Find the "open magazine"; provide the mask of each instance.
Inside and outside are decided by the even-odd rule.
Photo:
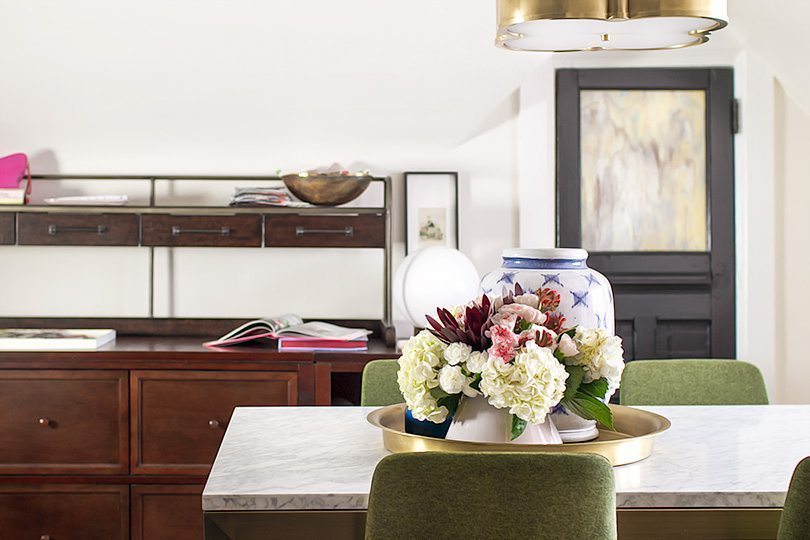
[[[216,340],[204,343],[205,347],[224,347],[252,342],[260,342],[264,340],[278,340],[286,345],[285,350],[310,350],[327,348],[332,347],[342,349],[358,349],[365,348],[370,330],[343,327],[329,323],[316,321],[304,322],[298,315],[288,314],[276,318],[260,319],[247,322]],[[295,346],[296,341],[301,343],[300,347]]]

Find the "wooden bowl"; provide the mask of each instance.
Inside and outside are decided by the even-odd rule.
[[[311,174],[307,176],[301,176],[297,174],[290,174],[282,177],[283,182],[292,194],[302,201],[321,206],[335,206],[347,203],[359,197],[367,188],[372,180],[372,176],[331,175],[327,174]]]

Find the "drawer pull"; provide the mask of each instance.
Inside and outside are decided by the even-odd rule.
[[[178,226],[172,226],[172,236],[176,237],[185,234],[217,235],[224,237],[230,236],[230,227],[222,227],[218,229],[183,229]]]
[[[38,424],[44,427],[51,427],[52,423],[50,419],[42,417],[44,418],[38,418]]]
[[[61,233],[88,233],[100,235],[105,235],[108,231],[108,226],[100,225],[93,227],[59,227],[56,225],[52,224],[48,226],[48,234],[51,236],[55,236]]]
[[[45,534],[40,536],[40,540],[49,540],[52,538],[49,535]]]
[[[346,227],[342,229],[308,229],[302,226],[296,226],[296,237],[302,237],[307,234],[331,234],[340,235],[348,237],[354,237],[354,227],[352,226]]]
[[[216,429],[220,427],[220,422],[217,420],[213,419],[208,421],[208,426],[213,429]]]

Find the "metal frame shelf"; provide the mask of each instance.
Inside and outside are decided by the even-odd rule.
[[[230,181],[259,182],[282,181],[280,176],[251,176],[135,175],[78,175],[44,174],[31,176],[34,182],[69,181],[149,181],[149,204],[132,206],[92,206],[78,205],[72,206],[50,205],[0,205],[0,214],[19,214],[36,213],[59,214],[125,214],[136,215],[161,214],[206,216],[241,215],[276,215],[280,214],[310,216],[349,215],[384,215],[385,235],[383,266],[383,309],[384,319],[380,321],[356,321],[372,326],[379,324],[382,336],[393,344],[392,311],[392,228],[391,219],[392,193],[390,177],[375,177],[371,182],[381,182],[383,186],[383,207],[353,207],[349,206],[331,207],[316,206],[302,207],[246,207],[179,205],[160,206],[157,202],[157,183],[161,181],[175,182],[184,181],[221,182]],[[141,246],[149,250],[149,316],[137,319],[127,318],[100,318],[86,319],[96,325],[100,322],[114,324],[118,320],[123,326],[141,329],[134,332],[138,333],[151,325],[133,324],[133,321],[172,321],[177,328],[193,329],[195,321],[211,321],[211,319],[159,318],[154,316],[154,246]],[[60,319],[46,317],[40,318],[0,318],[0,324],[7,325],[18,321],[25,324],[36,324],[47,328],[49,321],[56,322]],[[215,247],[207,249],[230,249],[226,247]],[[266,246],[261,249],[274,249]],[[233,318],[220,321],[233,321]]]

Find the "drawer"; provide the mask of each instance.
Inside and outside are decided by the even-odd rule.
[[[137,371],[133,371],[131,381],[131,438],[133,442],[131,468],[133,474],[183,474],[203,475],[209,472],[234,408],[238,406],[280,406],[297,404],[298,371],[280,372]]]
[[[131,530],[131,540],[203,540],[203,512],[201,506],[201,497],[204,485],[134,485],[131,489],[131,513],[132,517]]]
[[[142,244],[146,246],[188,247],[262,247],[262,217],[258,215],[206,216],[180,216],[155,214],[141,216],[141,228]]]
[[[15,214],[11,213],[0,213],[0,245],[13,245],[15,242]]]
[[[385,244],[385,220],[382,214],[363,214],[357,215],[308,216],[296,215],[265,215],[265,245],[269,247],[311,247],[316,248],[327,247],[350,248],[383,248]]]
[[[138,216],[122,214],[67,214],[27,213],[18,215],[18,244],[23,245],[31,245],[138,246]]]
[[[63,485],[0,485],[0,538],[15,539],[86,540],[129,540],[129,507],[128,486],[108,485]]]
[[[0,473],[1,474],[124,474],[128,472],[128,379],[126,371],[0,371]]]

